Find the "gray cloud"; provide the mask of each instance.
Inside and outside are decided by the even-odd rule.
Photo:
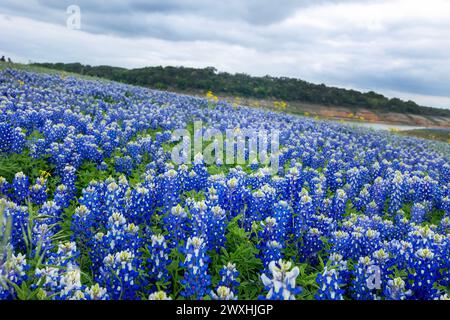
[[[168,65],[172,64],[202,67],[212,65],[223,71],[298,77],[310,81],[358,89],[379,91],[387,93],[398,93],[403,97],[419,98],[423,103],[428,95],[430,104],[443,107],[450,106],[450,62],[447,55],[450,50],[450,3],[445,0],[429,0],[426,5],[417,0],[328,1],[324,0],[292,1],[247,0],[211,1],[190,0],[144,1],[31,0],[25,3],[11,0],[0,0],[0,25],[18,33],[14,40],[10,37],[0,39],[0,49],[18,58],[45,61],[77,61],[93,64],[110,64],[128,67],[138,67],[157,64]],[[82,30],[68,33],[65,28],[66,8],[72,4],[80,5],[82,15]],[[69,44],[78,41],[76,48]],[[48,30],[46,34],[37,28]]]

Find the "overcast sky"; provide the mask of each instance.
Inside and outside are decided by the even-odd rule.
[[[424,105],[450,108],[450,0],[328,0],[303,0],[299,1],[281,0],[220,0],[216,1],[184,0],[107,0],[103,1],[83,0],[30,0],[26,1],[0,0],[0,54],[21,62],[78,62],[94,65],[104,64],[131,68],[158,65],[167,65],[200,67],[213,66],[221,71],[242,72],[254,75],[267,75],[296,77],[313,82],[366,91],[373,90],[391,97],[396,96],[406,100],[410,99]],[[81,30],[71,30],[65,25],[69,16],[66,11],[68,5],[78,5],[81,11]]]

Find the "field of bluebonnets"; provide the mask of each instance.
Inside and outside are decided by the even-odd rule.
[[[8,69],[0,73],[0,299],[448,299],[450,259],[450,145],[308,118],[241,106],[110,82]],[[201,120],[205,126],[219,128],[260,128],[280,130],[279,175],[272,176],[267,168],[257,163],[241,165],[207,164],[198,156],[192,165],[174,165],[171,160],[172,130],[191,127],[195,120]]]

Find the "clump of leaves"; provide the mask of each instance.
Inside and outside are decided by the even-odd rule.
[[[236,268],[240,273],[239,299],[256,299],[263,289],[263,285],[259,278],[260,272],[263,268],[262,261],[256,255],[260,252],[250,240],[250,234],[240,227],[239,226],[238,222],[241,217],[240,215],[230,221],[228,227],[228,232],[226,236],[226,249],[222,247],[221,256],[221,265],[231,262],[236,264]]]

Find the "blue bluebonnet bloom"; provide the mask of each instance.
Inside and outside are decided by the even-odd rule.
[[[14,133],[13,129],[10,124],[4,122],[0,122],[0,152],[8,152],[11,150],[14,139]]]
[[[138,271],[140,262],[134,253],[128,250],[119,251],[114,254],[109,254],[104,258],[102,267],[100,267],[100,271],[96,280],[106,288],[109,296],[113,299],[117,299],[132,300],[137,298],[137,292],[139,288],[139,273]]]
[[[266,296],[261,298],[269,300],[295,300],[295,296],[301,292],[301,288],[296,285],[296,279],[299,274],[299,267],[292,267],[292,263],[288,261],[279,260],[270,262],[269,267],[271,274],[271,279],[265,274],[261,274],[261,279],[265,287],[265,291],[268,291]]]
[[[27,176],[21,172],[17,172],[13,180],[12,186],[14,190],[14,200],[19,204],[23,203],[27,198],[29,195],[29,180]]]
[[[149,276],[153,284],[158,281],[162,283],[166,283],[170,280],[170,276],[167,268],[171,261],[169,258],[170,250],[167,245],[166,241],[163,235],[151,235],[151,242],[149,248],[150,258],[148,259],[149,271]]]
[[[280,260],[283,256],[282,251],[283,247],[278,241],[274,240],[270,240],[266,242],[261,246],[260,247],[260,256],[264,266],[263,273],[268,273],[269,271],[270,262]]]
[[[172,207],[177,205],[179,202],[181,183],[179,175],[175,170],[171,169],[158,177],[157,186],[157,194],[159,195],[158,200],[158,206],[163,206],[166,211],[171,209]]]
[[[427,248],[423,248],[416,251],[413,256],[410,257],[410,262],[409,267],[411,271],[408,276],[409,283],[408,287],[413,293],[413,297],[417,299],[434,299],[438,297],[438,292],[434,285],[439,275],[439,269],[440,267],[433,251]]]
[[[405,285],[405,281],[402,278],[398,277],[393,279],[388,280],[388,281],[384,294],[387,300],[405,300],[411,295],[411,291],[406,289]]]
[[[230,262],[229,262],[220,270],[219,274],[221,278],[219,282],[219,286],[223,286],[228,288],[233,292],[234,296],[237,296],[239,283],[238,279],[239,275],[239,273],[237,269],[236,270],[236,265]]]
[[[208,246],[211,250],[215,250],[219,252],[221,248],[225,246],[226,236],[225,238],[226,233],[227,219],[225,211],[219,206],[213,206],[207,213],[208,224],[207,229],[207,238]]]
[[[195,237],[187,239],[186,247],[182,250],[186,259],[180,264],[185,270],[184,277],[181,282],[184,288],[181,294],[183,297],[195,299],[202,299],[208,292],[208,288],[211,283],[211,277],[208,273],[209,257],[206,253],[206,246],[203,238]]]
[[[168,296],[166,292],[162,291],[156,291],[158,292],[151,293],[149,296],[148,300],[172,300],[171,297]]]
[[[72,198],[75,194],[76,190],[75,186],[76,178],[76,168],[70,165],[66,165],[68,166],[65,166],[61,175],[61,184],[63,184],[67,188],[70,195]]]
[[[52,237],[54,237],[56,233],[57,229],[55,225],[47,224],[48,220],[45,218],[41,219],[37,218],[34,222],[32,230],[32,243],[34,250],[33,250],[35,255],[41,255],[46,258],[50,253],[54,246]]]
[[[44,222],[49,225],[53,225],[55,230],[55,231],[59,231],[60,227],[59,223],[61,222],[62,218],[62,209],[56,202],[52,201],[46,201],[41,207],[38,211],[38,217],[41,217]]]
[[[95,217],[89,209],[84,205],[80,205],[82,206],[77,207],[74,212],[72,216],[72,220],[71,229],[73,232],[73,239],[80,245],[84,246],[91,242],[94,235],[95,225]]]
[[[59,207],[63,209],[67,208],[70,204],[71,198],[72,198],[69,190],[65,185],[61,184],[56,189],[54,197],[54,201]]]
[[[411,208],[411,214],[410,212],[411,218],[411,222],[413,222],[417,224],[421,224],[424,221],[426,213],[426,209],[424,205],[421,203],[415,203]]]
[[[0,122],[0,153],[8,153],[13,152],[19,154],[23,151],[26,143],[25,135],[20,127],[13,128],[9,123],[4,122]]]
[[[76,299],[79,291],[84,289],[81,283],[81,272],[77,263],[76,260],[79,255],[75,243],[71,242],[64,243],[59,243],[58,246],[57,252],[49,254],[49,256],[42,268],[36,268],[35,275],[38,280],[33,286],[40,289],[43,294],[48,298],[59,300]]]
[[[398,171],[396,171],[392,180],[392,182],[390,196],[389,209],[388,207],[389,213],[393,214],[397,212],[402,207],[402,203],[403,199],[405,193],[404,180],[402,173]]]
[[[3,199],[0,199],[0,208],[3,212],[0,211],[3,215],[1,216],[0,225],[0,231],[5,232],[7,226],[10,225],[10,236],[9,243],[13,250],[17,250],[23,252],[26,250],[27,246],[24,235],[26,235],[28,231],[30,218],[29,217],[28,207],[20,206],[13,202],[7,201]]]
[[[9,193],[10,185],[6,179],[4,177],[0,176],[0,194],[9,197]]]
[[[19,253],[16,256],[14,253],[8,254],[5,251],[0,254],[0,300],[7,300],[16,298],[16,294],[14,285],[20,287],[23,281],[26,281],[28,278],[26,273],[29,268],[27,264],[26,258],[23,254]]]
[[[374,300],[377,298],[376,294],[376,290],[378,285],[377,280],[378,282],[377,273],[378,269],[370,258],[366,256],[360,258],[354,267],[353,275],[354,279],[352,280],[350,289],[352,297],[357,300]]]
[[[30,188],[30,197],[32,202],[38,205],[42,205],[47,199],[48,195],[47,194],[47,182],[45,178],[40,177],[36,179],[36,183]]]
[[[170,240],[169,245],[173,246],[177,246],[181,241],[187,239],[187,232],[189,229],[189,219],[185,210],[180,204],[179,204],[171,208],[171,209],[167,215],[163,220],[165,229],[168,231]]]
[[[301,245],[299,242],[299,253],[301,261],[308,261],[313,265],[317,263],[317,256],[319,252],[325,247],[321,238],[322,235],[319,229],[315,228],[311,228],[304,234],[302,240]]]
[[[323,273],[319,273],[317,277],[316,281],[319,286],[318,292],[315,297],[319,300],[343,300],[343,296],[344,290],[340,289],[343,284],[339,276],[339,272],[334,269],[327,270],[329,269],[325,268]]]
[[[305,231],[311,226],[313,218],[315,211],[313,203],[313,199],[309,195],[307,190],[304,188],[300,194],[300,197],[296,207],[294,209],[295,213],[293,219],[294,227],[293,225],[294,235],[295,239],[299,239],[304,231]]]
[[[154,196],[153,190],[140,185],[139,185],[131,190],[129,199],[128,208],[126,215],[127,219],[132,222],[138,224],[149,223],[154,210],[155,201]]]
[[[345,191],[339,188],[336,192],[335,196],[333,199],[332,209],[331,213],[331,217],[335,219],[336,220],[341,220],[345,212],[346,205],[347,199],[347,195]]]
[[[215,300],[236,300],[237,298],[231,289],[225,286],[219,286],[214,293],[214,291],[211,291],[211,297]]]

